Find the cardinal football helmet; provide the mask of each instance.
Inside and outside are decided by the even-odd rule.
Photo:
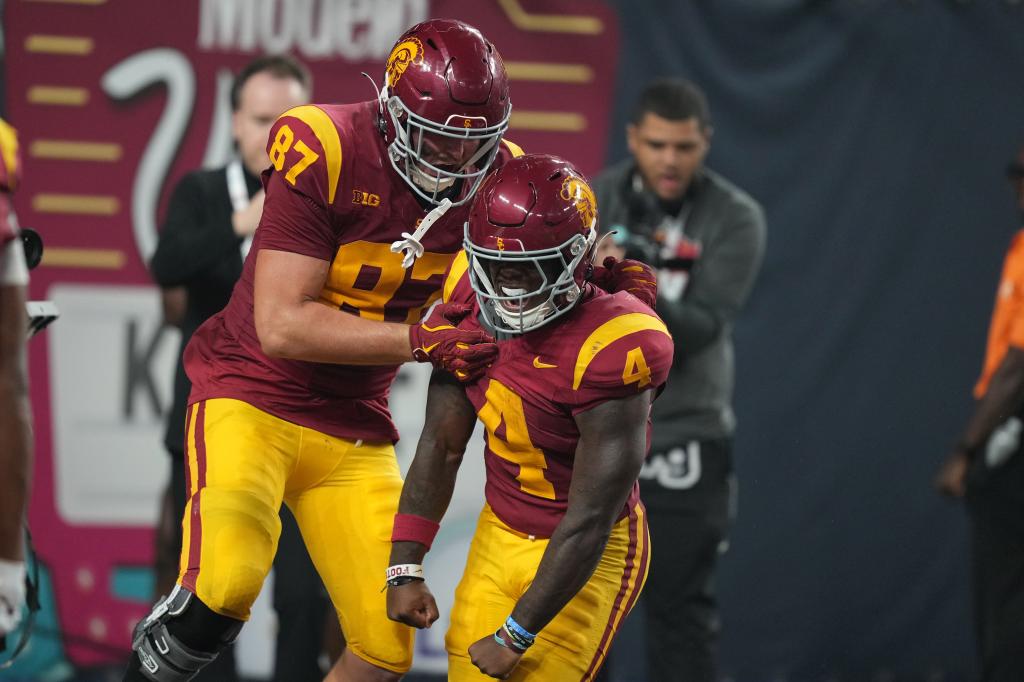
[[[565,160],[550,155],[525,155],[510,160],[489,177],[475,198],[466,224],[464,245],[469,261],[469,276],[485,319],[496,331],[519,334],[536,329],[571,310],[579,298],[592,266],[591,261],[596,235],[596,197],[581,173]]]
[[[508,91],[508,79],[503,62],[495,47],[475,28],[456,20],[434,19],[415,25],[398,39],[386,63],[384,84],[379,93],[381,121],[391,163],[416,194],[437,205],[458,181],[464,181],[457,197],[449,197],[454,205],[463,204],[471,198],[494,160],[502,134],[507,129],[511,110]]]

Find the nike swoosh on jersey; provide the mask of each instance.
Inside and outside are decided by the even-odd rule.
[[[536,356],[533,361],[533,366],[538,369],[551,368],[556,368],[558,365],[545,363],[541,361],[539,356]]]

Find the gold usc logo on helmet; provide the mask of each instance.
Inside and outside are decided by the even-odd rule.
[[[388,77],[388,85],[394,86],[405,72],[410,64],[422,61],[423,49],[422,42],[417,38],[411,37],[395,45],[387,61],[385,70]]]
[[[597,214],[595,194],[588,184],[578,176],[568,175],[562,183],[560,195],[565,201],[574,203],[583,223],[587,228],[593,228]]]

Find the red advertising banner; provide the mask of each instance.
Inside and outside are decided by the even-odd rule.
[[[309,66],[314,76],[314,102],[363,101],[376,95],[361,70],[380,82],[384,61],[395,38],[407,27],[429,17],[452,16],[476,26],[498,46],[511,76],[513,115],[508,138],[527,149],[564,155],[590,174],[600,170],[604,159],[618,55],[617,18],[600,0],[232,0],[7,0],[4,10],[7,117],[19,131],[25,178],[15,202],[20,224],[38,230],[47,245],[43,263],[32,275],[31,298],[55,300],[63,316],[29,348],[37,449],[30,517],[38,551],[53,588],[56,624],[65,634],[64,653],[75,664],[102,663],[128,650],[130,629],[149,608],[149,597],[128,590],[133,573],[152,565],[153,526],[167,462],[161,443],[177,339],[160,324],[159,299],[146,271],[170,189],[189,169],[223,164],[231,155],[229,88],[233,72],[258,54],[290,52]]]

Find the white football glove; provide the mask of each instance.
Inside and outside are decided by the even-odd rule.
[[[0,559],[0,636],[5,636],[17,628],[21,620],[22,614],[22,607],[25,602],[26,594],[25,588],[26,566],[23,561],[10,561]]]

